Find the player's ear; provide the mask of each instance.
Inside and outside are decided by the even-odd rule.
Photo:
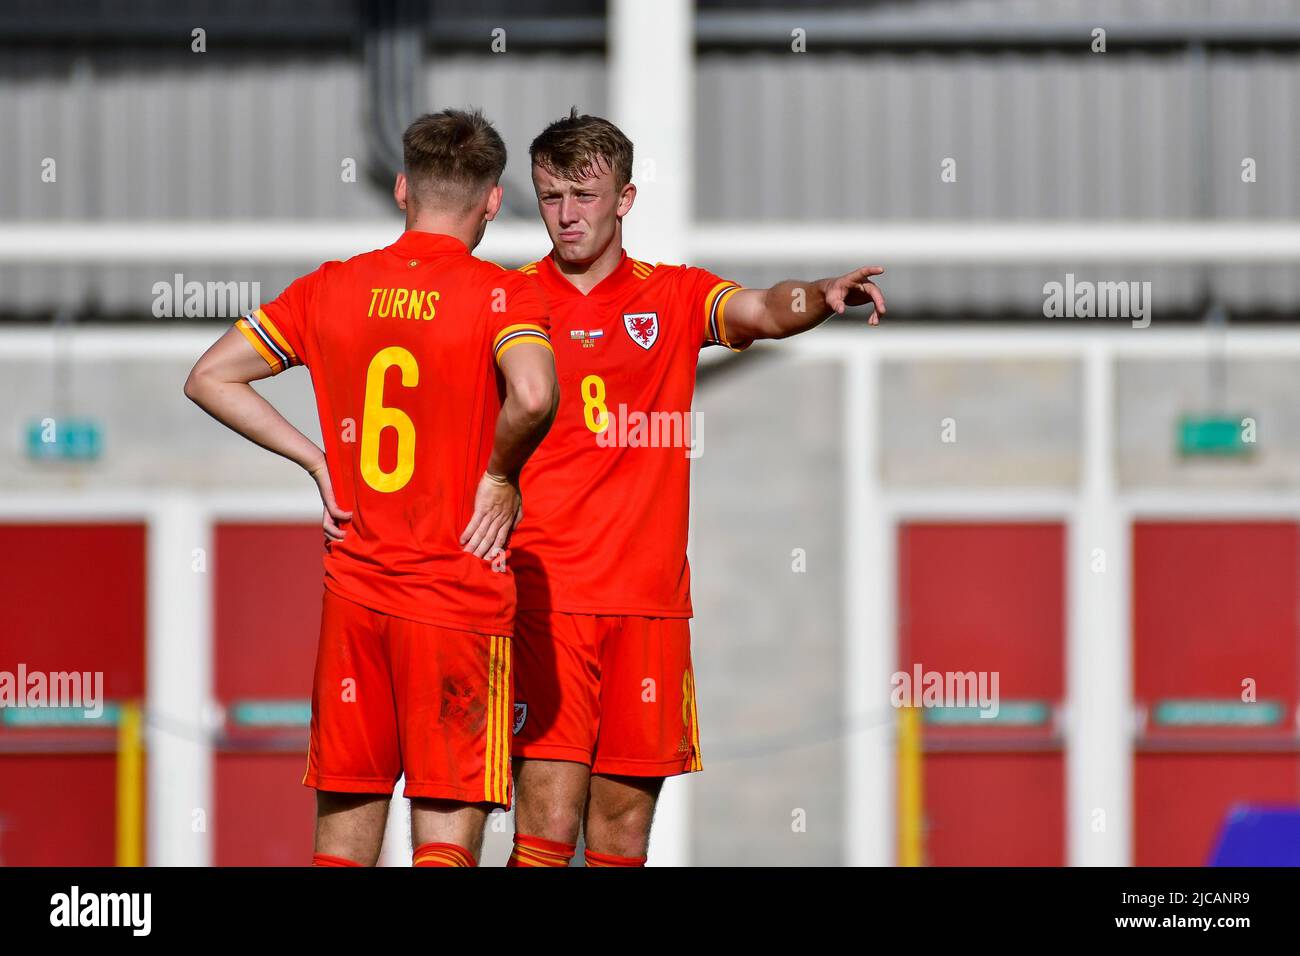
[[[503,200],[503,188],[499,183],[493,187],[489,193],[485,214],[485,219],[489,221],[493,220],[498,214],[501,208]]]
[[[404,172],[398,172],[396,179],[393,194],[398,208],[405,211],[407,207],[407,192],[408,186],[406,177]]]
[[[616,213],[620,218],[626,215],[632,207],[636,196],[637,191],[635,185],[629,181],[622,189],[619,194]]]

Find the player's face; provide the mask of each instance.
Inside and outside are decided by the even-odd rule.
[[[629,183],[619,189],[612,170],[602,164],[590,178],[579,181],[562,179],[539,165],[534,164],[532,174],[541,214],[558,257],[566,262],[584,265],[596,260],[616,238],[620,218],[630,209],[636,188]]]

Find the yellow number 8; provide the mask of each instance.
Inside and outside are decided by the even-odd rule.
[[[581,386],[584,403],[584,420],[589,430],[594,433],[600,433],[606,430],[609,423],[608,410],[605,404],[606,393],[605,384],[600,376],[593,374],[584,377]]]
[[[398,491],[410,481],[414,468],[415,427],[409,416],[401,410],[383,406],[384,381],[387,370],[395,365],[401,369],[401,386],[409,388],[418,385],[419,371],[415,357],[406,349],[394,346],[381,350],[370,362],[367,373],[360,455],[361,474],[366,483],[376,491],[387,493]],[[397,431],[397,461],[393,472],[384,472],[379,463],[380,435],[386,427]]]

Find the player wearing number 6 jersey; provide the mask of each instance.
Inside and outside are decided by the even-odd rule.
[[[391,246],[318,268],[245,317],[198,361],[185,393],[221,422],[311,472],[325,505],[325,594],[314,687],[306,785],[317,790],[316,864],[373,864],[378,857],[392,787],[404,772],[417,865],[474,865],[487,811],[510,804],[509,742],[514,581],[502,553],[519,513],[518,473],[550,424],[558,400],[545,304],[528,279],[470,255],[500,207],[505,150],[498,134],[481,115],[449,110],[418,119],[404,135],[405,170],[393,195],[406,214],[406,231]],[[298,365],[310,369],[325,447],[323,452],[279,415],[248,383]]]
[[[512,866],[566,865],[583,826],[588,865],[640,865],[645,859],[654,804],[664,777],[702,769],[690,645],[691,590],[686,556],[690,459],[698,453],[701,434],[691,408],[699,349],[712,343],[740,351],[756,339],[783,338],[808,330],[847,306],[871,303],[883,314],[884,300],[870,278],[884,270],[869,266],[833,279],[746,290],[703,269],[638,261],[622,250],[621,219],[633,208],[632,145],[612,123],[574,113],[544,130],[531,146],[533,180],[553,248],[547,257],[522,269],[537,278],[548,300],[561,399],[555,425],[522,475],[528,508],[511,545],[520,598],[516,626],[516,842]]]

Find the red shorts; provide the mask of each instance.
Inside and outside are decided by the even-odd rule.
[[[315,673],[306,786],[326,791],[391,794],[399,777],[405,772],[404,795],[510,806],[509,740],[511,689],[511,640],[419,623],[370,610],[326,590]]]
[[[532,610],[517,612],[515,628],[516,669],[513,756],[581,762],[601,774],[661,777],[702,770],[688,619],[602,616]]]

